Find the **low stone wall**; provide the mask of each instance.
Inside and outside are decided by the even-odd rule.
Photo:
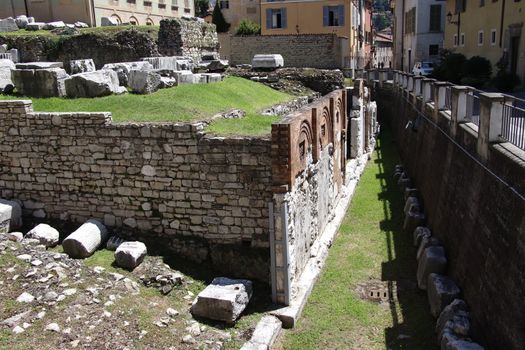
[[[269,222],[268,204],[272,199],[270,140],[250,138],[217,138],[204,136],[202,124],[113,124],[109,113],[33,113],[31,101],[1,101],[0,107],[0,197],[22,200],[24,215],[39,218],[68,220],[79,224],[92,217],[99,219],[116,233],[146,239],[153,244],[197,261],[211,261],[218,269],[236,276],[256,278],[267,282],[269,271]]]
[[[281,54],[284,59],[284,63],[285,67],[305,67],[327,69],[333,69],[342,68],[344,60],[343,41],[348,40],[331,34],[307,34],[303,35],[232,36],[226,40],[222,35],[220,38],[225,44],[225,48],[229,47],[231,51],[227,52],[221,51],[230,60],[230,64],[234,65],[243,64],[250,64],[255,54]]]
[[[462,289],[464,298],[471,307],[473,338],[487,348],[502,349],[521,349],[525,343],[525,334],[522,320],[525,320],[525,309],[515,306],[522,304],[525,287],[525,273],[523,267],[525,256],[525,199],[525,152],[506,142],[492,140],[493,128],[498,127],[496,111],[499,101],[497,97],[491,95],[481,96],[481,120],[479,126],[465,119],[465,91],[463,87],[452,87],[450,109],[445,106],[445,89],[448,84],[425,81],[422,90],[412,77],[396,74],[394,87],[384,83],[375,90],[380,115],[387,116],[394,132],[405,168],[419,191],[428,225],[447,249],[448,273]]]

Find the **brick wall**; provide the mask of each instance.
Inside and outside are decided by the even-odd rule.
[[[268,281],[269,267],[268,204],[272,199],[270,140],[251,138],[214,138],[203,135],[203,124],[151,124],[143,123],[113,124],[108,113],[33,113],[31,101],[1,101],[0,109],[0,197],[21,199],[25,215],[65,220],[80,223],[91,217],[98,218],[117,233],[147,239],[197,261],[211,260],[218,269],[234,274]]]
[[[416,111],[403,100],[402,90],[387,88],[376,90],[376,98],[381,116],[386,116],[394,131],[403,162],[422,197],[429,226],[435,235],[443,241],[449,262],[448,274],[454,278],[462,288],[463,296],[472,309],[474,339],[490,349],[522,349],[525,342],[525,310],[522,306],[525,288],[525,201],[515,193],[525,194],[525,153],[508,143],[486,143],[487,154],[483,155],[476,152],[480,143],[477,127],[472,123],[455,121],[454,113],[450,111],[437,111],[428,104],[421,103],[421,96],[415,98],[413,93],[408,94],[426,116],[440,127],[444,133],[428,122],[421,120],[417,124],[417,133],[406,127],[408,121],[415,121]],[[460,145],[495,174],[490,173],[464,152]],[[506,186],[496,176],[502,179],[513,188]],[[458,145],[454,144],[447,136],[451,137]]]
[[[339,38],[335,35],[327,34],[321,34],[317,35],[310,34],[306,35],[282,35],[248,36],[231,36],[226,43],[223,36],[218,37],[221,42],[225,42],[225,48],[229,47],[231,52],[225,52],[221,49],[221,53],[225,54],[233,65],[242,64],[250,64],[255,54],[279,54],[283,55],[285,67],[304,67],[328,69],[334,69],[341,68],[344,54],[342,49],[345,38]]]

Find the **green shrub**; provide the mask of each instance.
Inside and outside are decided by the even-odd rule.
[[[465,85],[474,86],[472,87],[480,88],[486,84],[490,80],[492,73],[492,67],[491,62],[487,59],[483,57],[479,56],[473,56],[464,63],[463,70],[463,78],[461,78],[461,83]]]
[[[441,58],[440,62],[434,69],[432,76],[437,79],[443,81],[448,81],[456,84],[460,84],[462,79],[464,75],[464,66],[467,59],[463,54],[455,53],[447,50],[443,50],[441,54]]]
[[[521,82],[519,77],[515,74],[510,72],[504,71],[498,71],[497,75],[496,75],[492,81],[493,85],[501,92],[512,92],[516,87],[520,85]]]
[[[236,35],[260,35],[261,33],[261,26],[254,22],[249,20],[242,20],[236,29]]]
[[[212,15],[212,23],[216,25],[217,31],[219,33],[224,33],[229,31],[230,25],[225,19],[219,6],[219,1],[217,1],[214,8]]]

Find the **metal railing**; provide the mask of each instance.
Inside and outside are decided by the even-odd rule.
[[[513,144],[519,148],[525,151],[525,109],[521,108],[517,106],[515,101],[511,102],[503,102],[502,121],[502,128],[501,135],[504,139]]]
[[[479,96],[473,91],[474,92],[469,92],[466,96],[466,114],[465,119],[475,124],[479,127],[480,113],[480,103]]]
[[[453,109],[451,107],[451,87],[449,86],[448,85],[445,89],[445,101],[444,105],[445,109],[449,110]]]

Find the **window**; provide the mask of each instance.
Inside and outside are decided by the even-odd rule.
[[[338,6],[323,6],[323,26],[344,26],[344,5],[340,5]]]
[[[463,46],[461,47],[465,46],[465,34],[463,33],[461,33],[460,38],[460,46]]]
[[[172,0],[171,6],[171,10],[174,11],[178,11],[178,0]]]
[[[430,22],[429,31],[434,32],[441,32],[441,12],[442,5],[431,5],[430,8]]]
[[[219,3],[220,10],[221,9],[229,9],[229,0],[221,0]]]
[[[414,7],[406,13],[405,20],[405,31],[407,34],[414,33],[415,33],[415,23],[416,25],[415,13],[416,7]]]
[[[136,0],[127,0],[127,3],[132,4],[136,4]]]
[[[151,18],[147,18],[146,23],[147,26],[151,26],[155,24],[154,23],[152,19]]]
[[[456,0],[455,3],[455,13],[465,12],[466,10],[466,0]]]
[[[485,0],[480,0],[479,7],[484,7],[485,5]]]
[[[144,7],[152,7],[152,2],[150,1],[144,1],[143,3]]]
[[[429,56],[437,56],[439,53],[439,45],[429,45]]]
[[[139,24],[138,20],[134,17],[132,17],[134,16],[130,17],[129,22],[131,25],[139,25]]]
[[[457,34],[454,34],[453,41],[453,46],[456,47],[458,46],[458,38]]]
[[[484,40],[484,31],[482,30],[481,29],[478,33],[478,46],[483,46]]]
[[[287,12],[286,8],[282,8],[278,9],[267,9],[266,12],[266,25],[267,29],[271,29],[286,28],[287,26]]]
[[[490,42],[491,46],[497,45],[496,44],[496,33],[497,33],[496,29],[492,29],[491,32],[491,37]]]

